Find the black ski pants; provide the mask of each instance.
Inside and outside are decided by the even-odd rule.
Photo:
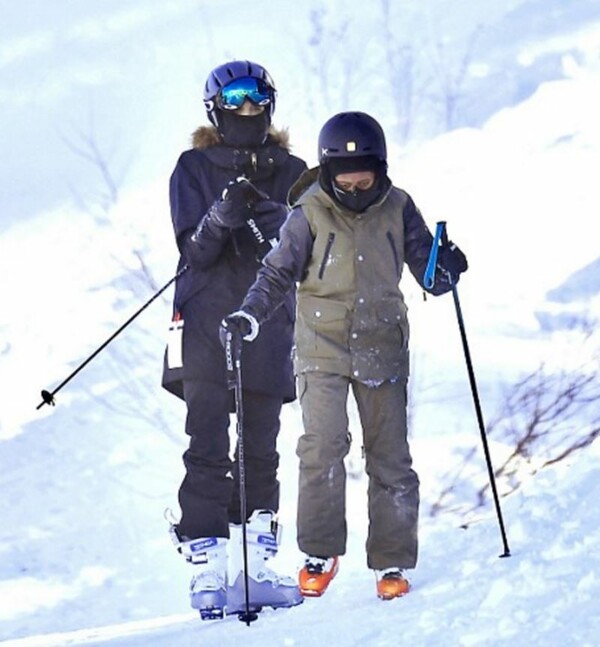
[[[186,432],[190,436],[189,447],[182,456],[186,473],[179,490],[179,500],[182,516],[178,528],[179,535],[192,539],[203,537],[229,537],[229,523],[241,524],[237,443],[232,462],[230,452],[230,425],[233,437],[237,440],[235,419],[229,416],[235,410],[234,392],[223,385],[187,379],[184,383],[184,395],[187,407]],[[243,432],[245,463],[245,485],[248,517],[257,509],[267,509],[277,512],[279,505],[279,483],[277,477],[279,461],[276,445],[280,424],[281,398],[244,390],[242,399],[243,407]]]

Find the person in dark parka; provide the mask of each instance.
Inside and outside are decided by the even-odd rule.
[[[182,517],[172,528],[179,549],[196,567],[190,601],[203,617],[222,617],[223,613],[235,613],[240,604],[237,567],[233,565],[240,550],[236,539],[241,524],[237,460],[230,461],[229,429],[230,413],[234,411],[233,392],[228,390],[224,352],[218,336],[219,322],[238,304],[254,281],[262,259],[277,241],[279,229],[287,216],[287,192],[306,168],[305,162],[289,153],[287,132],[271,127],[276,95],[273,81],[264,67],[248,61],[232,61],[213,69],[207,80],[203,96],[211,126],[200,127],[193,135],[193,148],[182,153],[169,181],[172,222],[180,257],[178,269],[189,266],[176,282],[174,302],[174,327],[181,332],[166,351],[162,385],[185,400],[187,407],[186,430],[190,444],[183,458],[186,472],[178,494]],[[279,577],[263,564],[277,549],[274,518],[279,506],[278,457],[276,446],[282,404],[296,398],[291,354],[296,299],[293,290],[265,327],[263,339],[243,350],[242,362],[252,368],[243,372],[245,480],[249,521],[247,528],[251,582],[251,596],[254,606],[290,606],[301,601],[294,580]]]

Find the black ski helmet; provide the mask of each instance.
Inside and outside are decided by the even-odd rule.
[[[209,74],[204,87],[203,97],[205,106],[209,120],[218,128],[218,112],[216,102],[216,98],[221,88],[234,80],[244,77],[251,77],[264,81],[272,91],[272,98],[265,108],[270,121],[275,109],[276,89],[273,81],[267,70],[259,64],[246,60],[234,60],[219,66],[212,70]]]
[[[320,130],[318,141],[318,157],[320,165],[325,165],[331,158],[353,158],[369,156],[385,163],[387,158],[385,135],[381,126],[374,118],[364,112],[340,112],[329,119]]]

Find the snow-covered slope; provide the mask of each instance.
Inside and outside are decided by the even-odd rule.
[[[95,593],[85,630],[44,634],[0,643],[4,647],[62,647],[66,645],[106,644],[112,647],[183,647],[200,645],[269,645],[315,647],[329,645],[390,647],[399,643],[427,647],[509,645],[516,647],[546,647],[550,645],[593,647],[600,633],[597,599],[600,588],[600,508],[588,503],[600,497],[600,445],[597,441],[586,453],[574,460],[544,471],[506,502],[504,511],[510,534],[512,556],[502,559],[498,528],[493,514],[487,513],[476,523],[464,528],[438,521],[425,521],[422,530],[420,565],[413,577],[413,591],[405,598],[383,603],[374,596],[374,580],[361,559],[365,524],[353,523],[348,556],[343,559],[340,573],[323,599],[309,599],[296,609],[265,612],[249,627],[233,618],[220,622],[201,622],[189,613],[165,614],[173,605],[169,605],[152,619],[98,627],[93,618],[104,597],[114,597],[112,590]],[[351,483],[351,518],[363,518],[361,486]],[[112,604],[127,604],[127,599]]]

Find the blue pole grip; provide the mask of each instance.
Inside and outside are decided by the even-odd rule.
[[[429,289],[433,288],[435,281],[435,274],[437,263],[438,252],[440,241],[444,235],[446,223],[444,220],[437,223],[437,224],[435,233],[425,273],[423,279],[425,287]]]

